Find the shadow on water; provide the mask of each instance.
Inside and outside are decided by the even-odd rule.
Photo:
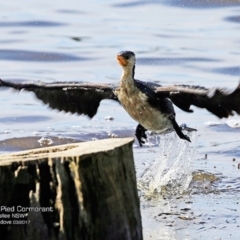
[[[55,62],[74,61],[82,61],[87,60],[90,58],[83,57],[79,57],[69,54],[60,53],[48,52],[44,52],[30,51],[22,50],[4,49],[0,49],[0,59],[2,60],[19,61],[48,62]]]
[[[182,1],[176,0],[157,0],[147,1],[143,0],[141,1],[133,1],[125,3],[119,3],[112,5],[115,7],[132,7],[144,5],[161,4],[163,4],[173,6],[189,8],[211,8],[228,7],[237,6],[239,5],[239,1],[237,0],[225,0],[221,1],[217,0],[203,0],[199,1],[189,0],[180,0]]]
[[[0,27],[55,27],[67,25],[64,23],[55,22],[47,21],[37,20],[35,21],[27,21],[11,22],[0,22]]]
[[[221,174],[214,174],[204,171],[201,170],[193,172],[193,177],[189,187],[189,192],[191,192],[191,194],[209,194],[211,193],[218,194],[222,192],[227,192],[230,194],[238,193],[240,188],[240,186],[239,177],[235,178],[232,178],[226,177]]]

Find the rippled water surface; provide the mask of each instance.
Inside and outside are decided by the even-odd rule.
[[[0,78],[7,80],[22,81],[62,81],[119,82],[121,71],[115,59],[116,53],[122,50],[133,50],[136,54],[137,58],[136,79],[155,81],[163,85],[179,83],[201,85],[208,87],[217,86],[232,88],[236,87],[240,79],[240,0],[181,1],[169,0],[118,1],[114,0],[96,1],[32,1],[25,0],[21,1],[0,1]],[[190,151],[191,156],[185,166],[181,161],[186,161],[183,156],[171,170],[174,174],[191,172],[190,185],[184,192],[176,191],[175,195],[167,193],[161,194],[159,190],[146,193],[144,189],[139,189],[141,198],[144,238],[149,239],[179,240],[186,239],[239,239],[240,225],[239,213],[240,209],[240,121],[238,116],[226,120],[220,120],[203,110],[194,108],[195,114],[188,114],[176,109],[177,121],[199,129],[194,137],[194,143],[182,147],[186,154]],[[11,90],[1,89],[0,142],[0,152],[4,153],[48,145],[105,138],[117,136],[122,137],[133,136],[136,124],[118,104],[107,100],[102,103],[97,114],[91,121],[86,117],[67,114],[52,111],[34,98],[33,94],[22,91],[18,93]],[[164,137],[153,137],[149,145],[141,149],[135,142],[134,147],[135,161],[139,183],[149,177],[154,165],[163,170],[161,143],[164,144]],[[115,117],[112,121],[107,120],[109,116]],[[159,178],[159,184],[162,184],[163,178]],[[159,186],[154,178],[154,186]],[[160,189],[167,189],[167,184]],[[170,151],[169,156],[173,156]]]

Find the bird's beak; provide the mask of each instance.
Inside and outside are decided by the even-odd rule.
[[[117,59],[120,65],[125,66],[127,65],[127,60],[123,57],[121,55],[117,55]]]

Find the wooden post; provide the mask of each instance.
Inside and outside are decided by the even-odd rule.
[[[111,240],[142,240],[142,231],[139,200],[137,190],[132,148],[133,138],[124,139],[111,139],[81,143],[77,143],[44,148],[25,151],[0,156],[0,235],[3,240]]]

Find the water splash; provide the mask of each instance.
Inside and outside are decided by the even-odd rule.
[[[192,142],[190,143],[179,138],[178,138],[174,132],[161,136],[160,144],[159,155],[148,168],[146,168],[144,172],[140,178],[138,184],[141,191],[143,195],[147,196],[152,195],[156,193],[172,195],[173,194],[182,194],[187,190],[192,179],[192,161],[194,157],[195,149],[195,139],[196,133],[194,132],[188,133],[189,137],[190,137]]]
[[[52,139],[50,138],[52,137],[41,137],[38,141],[40,144],[40,146],[48,146],[53,144],[54,143]]]

